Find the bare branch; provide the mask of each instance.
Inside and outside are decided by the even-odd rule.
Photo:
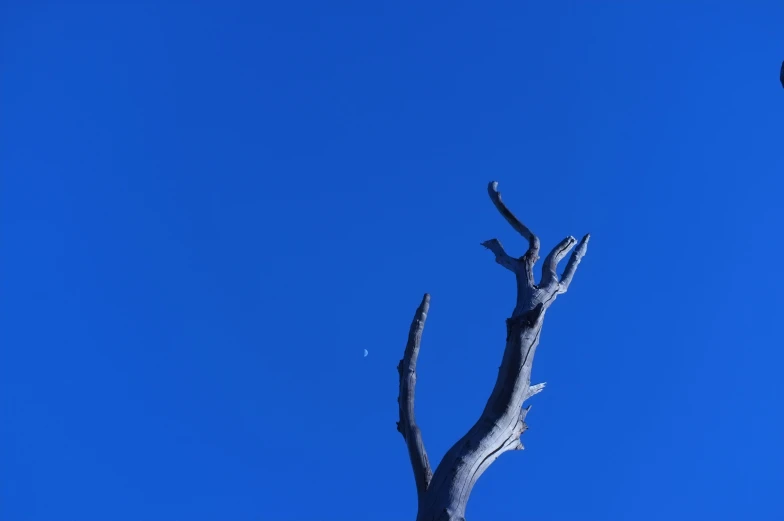
[[[411,324],[408,339],[403,358],[398,366],[398,370],[400,377],[400,386],[398,399],[400,419],[397,425],[406,442],[415,478],[418,497],[422,497],[429,485],[432,478],[432,473],[425,449],[421,432],[415,421],[414,404],[416,377],[416,365],[420,347],[421,339],[429,307],[430,295],[425,294]]]
[[[506,253],[501,243],[496,239],[491,239],[480,244],[489,250],[494,253],[496,262],[506,268],[515,273],[521,270],[521,261],[510,256]]]
[[[561,279],[559,286],[558,293],[561,294],[565,293],[568,289],[573,277],[580,262],[587,250],[588,243],[590,239],[590,234],[586,234],[581,240],[571,255]]]
[[[491,181],[488,186],[488,192],[492,201],[501,214],[511,225],[516,231],[529,241],[529,248],[526,254],[530,259],[531,266],[538,260],[539,256],[540,242],[537,236],[533,233],[520,221],[514,215],[506,206],[503,202],[498,187],[497,181]]]
[[[551,284],[558,281],[557,272],[557,265],[566,255],[569,252],[576,242],[575,237],[569,236],[560,242],[546,257],[542,267],[542,276],[540,285],[543,287],[547,287]]]
[[[545,388],[546,384],[546,382],[542,382],[542,383],[531,386],[528,388],[526,399],[527,399],[539,393]]]

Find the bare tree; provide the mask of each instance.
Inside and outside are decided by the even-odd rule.
[[[481,243],[494,254],[496,262],[514,273],[517,281],[517,302],[511,317],[507,321],[507,339],[502,361],[494,388],[478,421],[446,454],[434,473],[431,469],[414,413],[414,395],[416,379],[416,366],[422,334],[431,298],[426,293],[411,324],[407,346],[398,368],[400,376],[398,429],[405,439],[414,473],[418,500],[417,521],[465,521],[465,512],[470,493],[481,474],[505,451],[524,449],[519,437],[527,428],[525,419],[530,407],[522,408],[524,401],[541,391],[545,384],[530,385],[531,369],[545,314],[558,295],[565,293],[586,250],[590,235],[585,235],[572,253],[560,280],[556,271],[558,264],[577,242],[571,235],[563,240],[545,258],[540,282],[536,285],[533,268],[539,257],[540,240],[513,215],[502,201],[496,182],[491,182],[488,187],[490,198],[503,217],[528,241],[528,250],[521,258],[513,258],[507,254],[497,238]]]

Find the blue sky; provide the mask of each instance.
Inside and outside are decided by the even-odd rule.
[[[0,519],[9,521],[244,520],[297,521],[397,521],[415,518],[415,490],[404,443],[395,426],[398,364],[411,318],[424,292],[433,294],[419,365],[417,413],[431,461],[436,462],[478,417],[494,381],[514,300],[514,281],[479,244],[495,236],[519,256],[526,247],[497,213],[486,195],[486,182],[497,179],[507,204],[551,247],[567,235],[593,234],[590,248],[569,290],[548,313],[533,375],[549,387],[533,399],[525,451],[504,455],[481,478],[468,504],[468,520],[779,520],[784,518],[781,315],[784,284],[781,231],[784,95],[777,77],[784,51],[784,4],[767,2],[163,2],[5,2],[0,9],[0,129],[2,298],[0,312]]]

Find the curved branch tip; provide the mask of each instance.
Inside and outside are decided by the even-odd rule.
[[[529,242],[529,247],[526,254],[528,267],[530,269],[539,257],[540,241],[538,237],[513,214],[507,207],[501,198],[501,194],[498,189],[498,181],[491,181],[488,185],[488,193],[494,205],[501,214],[513,228]],[[530,278],[532,284],[533,278],[532,272]]]

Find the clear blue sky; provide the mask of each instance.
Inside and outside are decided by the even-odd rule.
[[[420,361],[416,413],[434,464],[477,418],[494,382],[514,297],[513,278],[478,244],[494,236],[519,256],[526,247],[496,212],[484,190],[496,178],[509,205],[551,247],[565,236],[592,233],[593,240],[571,288],[548,313],[533,378],[549,384],[534,400],[523,452],[504,455],[480,480],[469,502],[468,520],[784,520],[784,432],[781,323],[784,94],[777,76],[784,53],[784,4],[768,2],[326,2],[4,2],[0,12],[0,168],[2,172],[0,356],[0,516],[3,521],[398,521],[415,518],[415,491],[404,443],[396,428],[397,365],[411,319],[424,291],[433,295]]]

